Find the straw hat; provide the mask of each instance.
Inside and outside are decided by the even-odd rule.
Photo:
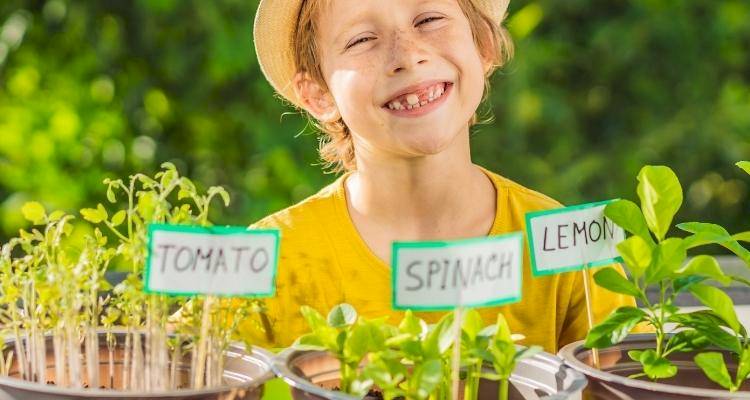
[[[276,91],[296,106],[300,105],[291,83],[296,71],[293,42],[298,17],[302,0],[261,0],[256,13],[253,32],[255,48],[261,70]],[[504,16],[510,0],[472,0],[477,7],[500,24]]]

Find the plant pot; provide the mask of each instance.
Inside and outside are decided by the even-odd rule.
[[[568,365],[586,375],[590,383],[584,392],[584,398],[593,400],[614,399],[660,400],[679,399],[750,399],[750,392],[742,391],[731,393],[709,380],[693,361],[696,352],[672,353],[668,357],[678,368],[678,374],[674,377],[654,382],[643,379],[632,379],[627,376],[641,372],[640,364],[630,359],[626,353],[630,350],[655,348],[655,336],[651,334],[635,334],[629,336],[620,344],[599,351],[601,370],[592,367],[591,350],[583,347],[583,341],[574,342],[562,348],[558,354]],[[725,350],[711,349],[724,353],[730,375],[733,376],[737,366]],[[745,385],[743,389],[750,389],[750,385]]]
[[[339,362],[327,353],[319,351],[300,351],[293,349],[287,349],[273,358],[272,369],[291,386],[292,393],[294,400],[314,400],[321,399],[344,400],[353,400],[358,398],[333,390],[339,384]],[[527,399],[581,399],[581,393],[587,382],[582,374],[564,366],[561,359],[547,353],[540,353],[533,357],[520,361],[510,379],[509,398],[514,400]],[[497,399],[498,383],[493,381],[481,380],[479,391],[479,399]]]
[[[126,399],[243,400],[255,400],[261,397],[264,383],[274,377],[270,367],[271,354],[265,350],[254,346],[252,355],[244,352],[244,345],[232,344],[225,353],[225,368],[221,386],[197,390],[193,389],[180,389],[169,391],[152,392],[115,390],[122,386],[123,350],[125,330],[112,330],[117,340],[117,347],[114,353],[114,372],[113,389],[91,388],[68,388],[18,379],[19,375],[15,361],[11,367],[8,377],[0,377],[0,400],[96,399]],[[99,330],[99,373],[103,380],[109,380],[109,353],[106,343],[106,330]],[[46,368],[47,374],[46,381],[53,381],[55,377],[55,364],[51,337],[47,336]],[[189,354],[184,362],[177,367],[178,375],[186,379],[189,373],[190,363]],[[6,348],[13,348],[13,340],[6,340]]]

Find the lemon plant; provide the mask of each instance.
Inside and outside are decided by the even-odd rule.
[[[708,244],[719,244],[730,250],[746,262],[750,262],[750,253],[739,242],[743,234],[732,236],[721,226],[704,223],[690,223],[676,224],[677,228],[689,233],[687,237],[668,237],[668,232],[672,227],[673,218],[681,206],[683,199],[682,189],[677,176],[666,166],[646,166],[639,172],[637,191],[641,206],[627,200],[619,200],[606,206],[605,215],[632,235],[616,246],[627,267],[628,276],[623,276],[612,268],[602,269],[593,276],[597,284],[611,291],[631,296],[642,302],[643,308],[620,307],[588,333],[584,346],[592,348],[605,348],[620,343],[637,324],[646,324],[654,331],[655,347],[629,351],[628,356],[642,365],[643,371],[631,377],[646,376],[653,380],[673,377],[679,372],[677,366],[668,359],[675,352],[697,351],[695,362],[709,378],[730,390],[737,390],[750,372],[750,357],[747,331],[739,322],[731,298],[720,288],[735,281],[748,283],[743,278],[725,274],[716,259],[709,255],[698,255],[688,260],[688,251]],[[689,293],[705,306],[705,310],[684,314],[675,304],[676,296],[683,292]],[[740,365],[735,377],[730,379],[721,354],[713,351],[703,351],[708,345],[727,350],[737,358]],[[658,296],[655,302],[645,295],[648,288],[655,288]]]

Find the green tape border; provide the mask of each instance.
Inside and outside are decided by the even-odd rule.
[[[231,298],[241,297],[250,298],[262,298],[273,297],[276,292],[276,280],[278,269],[280,242],[280,233],[279,229],[270,228],[262,229],[251,229],[246,227],[236,226],[211,226],[207,227],[196,225],[178,225],[159,223],[156,223],[147,225],[147,255],[144,276],[144,281],[143,292],[150,294],[160,294],[178,297],[206,295]],[[151,272],[151,262],[153,242],[153,234],[158,231],[189,233],[209,234],[216,235],[274,235],[275,244],[275,254],[271,282],[271,288],[270,292],[256,293],[218,294],[192,292],[168,291],[154,290],[149,287]]]
[[[552,209],[528,212],[525,215],[526,233],[529,250],[530,261],[533,277],[549,276],[565,272],[578,271],[588,268],[593,268],[608,265],[617,262],[622,263],[623,259],[619,256],[604,260],[599,260],[595,262],[578,264],[551,269],[539,270],[537,267],[534,244],[531,228],[531,220],[537,217],[570,212],[584,210],[609,204],[621,200],[618,198],[613,199],[582,204]]]
[[[448,241],[392,241],[391,271],[391,287],[392,309],[397,310],[436,311],[447,311],[452,310],[458,307],[470,308],[494,306],[504,305],[518,302],[522,299],[523,259],[524,237],[522,230],[505,234]],[[519,292],[517,296],[513,296],[491,300],[486,302],[481,302],[458,305],[444,304],[425,306],[411,306],[398,304],[397,294],[398,280],[396,265],[399,250],[405,248],[434,248],[453,247],[468,244],[485,242],[506,241],[506,240],[517,239],[521,258],[521,272],[518,276],[518,282]]]

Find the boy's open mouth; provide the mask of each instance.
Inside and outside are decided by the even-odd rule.
[[[436,81],[419,85],[415,88],[408,88],[392,98],[381,107],[396,111],[418,109],[437,101],[443,97],[453,83],[446,81]]]

